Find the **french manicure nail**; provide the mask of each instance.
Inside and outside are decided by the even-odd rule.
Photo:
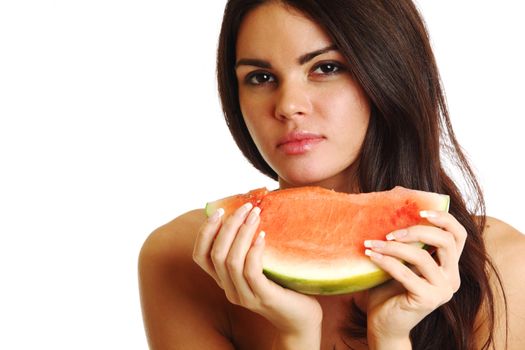
[[[386,235],[386,239],[389,241],[405,237],[408,233],[409,232],[405,229],[401,229],[390,233]]]
[[[261,209],[258,207],[254,207],[251,212],[246,222],[247,224],[251,225],[255,223],[260,213]]]
[[[211,223],[216,223],[224,214],[224,210],[223,208],[219,208],[209,217],[208,221]]]
[[[433,218],[437,217],[437,213],[436,213],[432,211],[422,210],[424,211],[420,211],[420,216],[423,218]]]
[[[364,242],[364,246],[367,248],[381,248],[386,246],[386,242],[379,240],[365,240]]]
[[[264,231],[260,231],[260,232],[254,244],[257,245],[261,245],[263,243],[266,233]]]
[[[366,249],[365,251],[365,255],[368,256],[373,259],[382,259],[383,255],[379,253],[373,251],[369,249]]]
[[[246,215],[252,208],[253,206],[251,202],[248,202],[241,206],[240,210],[238,210],[237,215],[242,216]]]

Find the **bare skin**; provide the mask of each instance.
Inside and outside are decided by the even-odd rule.
[[[197,210],[188,213],[159,228],[148,238],[141,252],[139,267],[143,314],[150,347],[156,349],[271,349],[277,333],[274,327],[265,318],[242,307],[234,305],[228,301],[224,292],[210,276],[194,263],[192,255],[197,234],[205,218],[202,210]],[[509,335],[508,350],[525,348],[525,299],[522,292],[525,288],[525,280],[519,267],[525,265],[525,258],[522,253],[525,248],[525,237],[512,227],[496,219],[489,218],[484,235],[488,251],[502,277],[509,307]],[[346,315],[345,305],[358,294],[333,297],[324,297],[318,298],[323,311],[321,349],[347,349],[345,343],[356,349],[368,349],[359,340],[343,339],[339,329]],[[505,334],[503,325],[496,328],[496,349],[503,348]],[[485,338],[486,334],[480,330],[479,337],[480,344]],[[503,310],[500,298],[496,309]],[[482,311],[478,321],[483,324]]]
[[[243,206],[232,215],[220,219],[220,211],[206,220],[202,211],[193,211],[158,229],[145,243],[140,258],[141,293],[145,324],[152,349],[301,349],[368,348],[355,339],[343,339],[341,329],[349,303],[353,298],[361,309],[367,312],[367,341],[370,349],[411,349],[409,333],[425,316],[450,299],[460,286],[458,263],[468,233],[450,213],[432,212],[425,218],[436,226],[416,226],[392,233],[394,239],[366,242],[367,254],[372,261],[391,275],[395,281],[365,292],[336,297],[311,297],[283,288],[262,275],[263,236],[252,242],[258,234],[259,208]],[[280,188],[315,185],[351,193],[356,186],[354,171],[369,122],[370,108],[368,98],[353,77],[343,56],[320,26],[307,17],[275,1],[252,10],[243,20],[236,43],[236,74],[238,82],[240,107],[249,132],[262,156],[278,175]],[[519,293],[525,286],[515,269],[524,262],[519,253],[525,239],[509,226],[491,219],[486,235],[487,243],[504,280],[512,313],[509,321],[511,350],[525,345],[518,337],[525,330],[523,320],[518,317],[523,309]],[[420,242],[436,247],[437,261],[425,251],[406,243]],[[479,340],[484,340],[483,321],[480,317]],[[496,247],[509,246],[503,257]],[[398,260],[404,260],[414,267],[412,271]],[[499,349],[502,334],[497,334]]]

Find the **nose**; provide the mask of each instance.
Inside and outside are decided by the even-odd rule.
[[[275,108],[275,117],[280,120],[287,120],[305,116],[310,113],[312,106],[312,102],[309,95],[307,87],[303,86],[300,82],[295,81],[281,82],[278,92]]]

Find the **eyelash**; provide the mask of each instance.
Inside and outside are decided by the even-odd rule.
[[[313,74],[316,76],[329,76],[333,75],[338,74],[345,71],[344,67],[340,63],[332,61],[327,61],[325,62],[321,62],[314,66],[311,72]],[[259,86],[268,84],[275,83],[276,79],[274,75],[266,71],[254,71],[246,76],[245,81],[246,85]],[[323,72],[322,68],[326,68],[328,67],[332,67],[332,70],[328,72]],[[256,79],[264,77],[264,81],[258,83]],[[320,69],[321,69],[321,73],[314,73]]]
[[[263,85],[274,82],[275,81],[275,77],[270,73],[263,71],[256,71],[251,73],[246,76],[245,81],[248,85],[258,86]],[[261,77],[264,76],[269,77],[269,79],[273,79],[274,80],[270,82],[267,80],[263,82],[257,82],[254,80]]]
[[[327,67],[330,66],[334,68],[332,69],[336,69],[329,72],[323,72],[319,74],[322,75],[332,75],[337,74],[345,70],[344,69],[344,68],[340,63],[332,61],[324,61],[326,62],[321,62],[317,64],[314,68],[313,72],[317,71],[323,67]]]

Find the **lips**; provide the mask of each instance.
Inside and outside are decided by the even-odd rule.
[[[311,150],[318,144],[324,141],[325,137],[319,134],[312,133],[308,132],[299,131],[295,131],[288,134],[279,141],[277,147],[281,150],[288,155],[298,155],[303,154]]]

